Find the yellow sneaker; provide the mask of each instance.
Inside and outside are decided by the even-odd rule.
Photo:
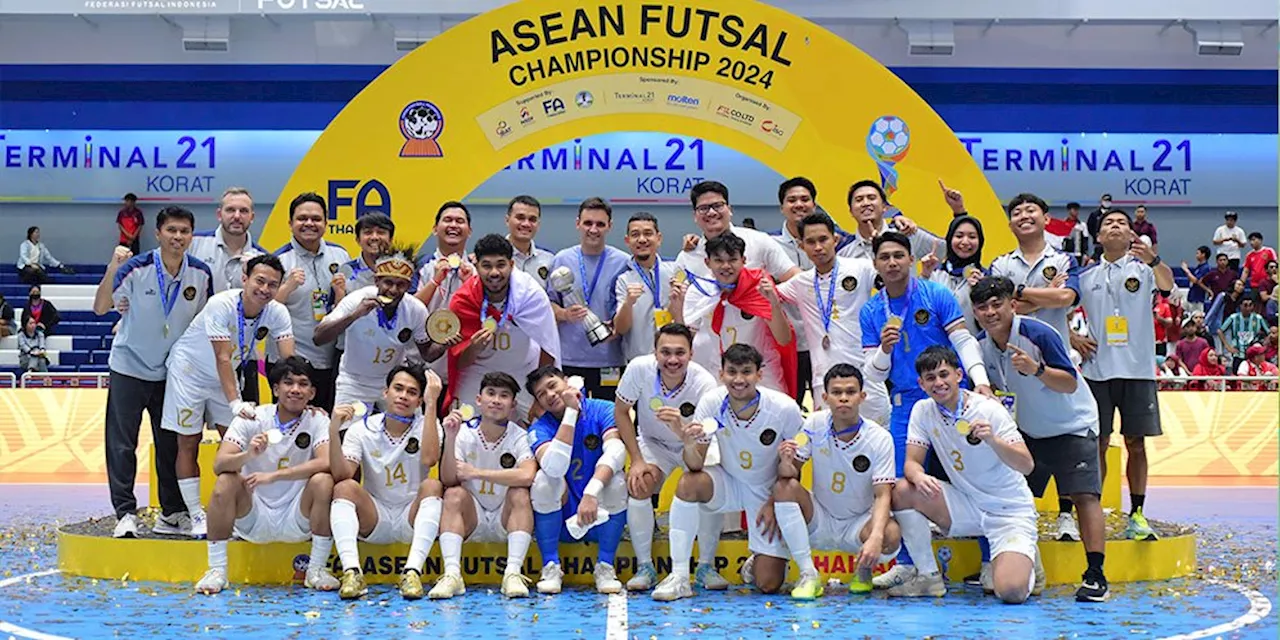
[[[504,575],[501,586],[502,595],[508,598],[523,598],[529,596],[528,586],[532,581],[520,573],[508,573]]]
[[[448,599],[458,595],[463,595],[466,591],[465,584],[460,574],[451,572],[445,572],[438,580],[428,595],[430,599]]]
[[[820,576],[816,574],[812,574],[802,576],[797,584],[791,591],[791,598],[801,600],[812,600],[824,595],[824,587]]]
[[[408,600],[412,600],[421,599],[424,595],[424,591],[419,572],[413,569],[407,569],[401,576],[399,583],[399,590],[402,596]]]
[[[347,569],[343,574],[339,591],[339,595],[341,599],[346,600],[357,599],[367,594],[367,585],[362,573],[356,569]]]
[[[859,569],[851,579],[848,586],[850,594],[870,594],[874,589],[872,571]]]

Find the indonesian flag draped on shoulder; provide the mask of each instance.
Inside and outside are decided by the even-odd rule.
[[[726,306],[731,306],[767,322],[773,318],[773,308],[769,301],[760,293],[758,287],[763,278],[772,278],[761,269],[744,268],[740,273],[736,287],[731,290],[722,290],[714,280],[693,276],[685,298],[684,311],[685,325],[695,326],[709,315],[712,332],[719,336],[723,327]],[[765,329],[766,345],[753,345],[758,349],[772,349],[779,355],[782,371],[782,379],[787,395],[795,396],[798,370],[795,328],[787,322],[791,337],[787,345],[779,344],[771,330]]]
[[[446,398],[446,406],[452,402],[452,396],[457,385],[452,383],[460,380],[459,358],[466,349],[472,336],[481,329],[483,320],[488,317],[500,322],[504,313],[509,315],[506,321],[518,327],[544,352],[551,356],[557,368],[561,363],[561,353],[558,329],[549,301],[543,289],[533,277],[519,270],[513,270],[510,277],[510,297],[505,310],[500,312],[491,305],[485,309],[483,285],[479,275],[473,275],[462,284],[450,301],[449,308],[459,319],[461,341],[448,349],[447,366],[450,397]]]

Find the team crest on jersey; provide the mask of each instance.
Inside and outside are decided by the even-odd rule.
[[[981,443],[981,440],[975,435],[972,432],[965,437],[966,441],[971,445],[975,446]]]
[[[544,280],[548,278],[549,272],[547,266],[540,266],[537,271],[539,278]]]
[[[305,432],[300,432],[295,439],[295,445],[300,449],[306,450],[311,445],[311,437],[309,433]]]
[[[266,338],[268,334],[268,328],[264,326],[258,328],[255,334],[256,340],[262,340]]]
[[[743,320],[750,320],[754,318],[754,316],[746,311],[742,310],[740,315]]]
[[[503,454],[500,458],[500,464],[502,468],[506,469],[510,469],[514,467],[516,463],[516,459],[514,455],[508,452]]]
[[[679,408],[680,413],[682,417],[689,417],[693,415],[696,409],[695,405],[691,403],[687,402],[682,404]]]
[[[1044,267],[1042,271],[1043,277],[1048,281],[1052,281],[1056,276],[1058,272],[1057,267],[1050,265]]]
[[[331,263],[329,266],[329,270],[331,274],[336,274],[339,270],[339,263]]]
[[[852,465],[854,470],[860,473],[865,472],[870,468],[870,460],[864,455],[859,455],[854,458]]]
[[[883,280],[881,276],[877,274],[873,281],[873,289],[877,291],[883,289],[884,285]]]
[[[1139,290],[1140,284],[1139,280],[1135,277],[1131,277],[1126,279],[1124,285],[1126,290],[1131,293],[1135,293]]]
[[[760,436],[760,441],[762,445],[768,446],[773,444],[776,440],[777,434],[773,429],[765,429]]]
[[[410,454],[415,454],[419,451],[420,447],[419,440],[415,437],[410,437],[407,442],[405,446],[405,451]]]
[[[842,279],[841,284],[842,288],[846,291],[854,291],[857,287],[857,281],[856,277],[852,276],[848,276]]]
[[[187,286],[183,291],[183,297],[188,301],[192,301],[195,299],[197,292],[195,286]]]
[[[915,322],[919,325],[923,326],[927,325],[930,319],[930,313],[924,309],[920,309],[915,312],[914,317]]]
[[[402,343],[407,343],[411,337],[412,333],[411,329],[406,327],[401,330],[397,336],[398,340]]]
[[[584,445],[586,449],[594,451],[600,448],[601,444],[601,439],[599,435],[591,434],[584,437]]]

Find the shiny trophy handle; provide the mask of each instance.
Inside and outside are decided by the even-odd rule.
[[[561,295],[565,307],[579,305],[587,309],[587,315],[581,321],[591,346],[595,346],[609,339],[613,334],[612,328],[606,324],[590,310],[579,288],[575,286],[574,274],[568,266],[561,266],[552,271],[548,277],[548,281],[553,289]]]

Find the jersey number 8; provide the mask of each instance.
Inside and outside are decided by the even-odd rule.
[[[841,494],[845,488],[846,482],[846,475],[842,472],[833,472],[830,487],[831,492],[837,494]]]

